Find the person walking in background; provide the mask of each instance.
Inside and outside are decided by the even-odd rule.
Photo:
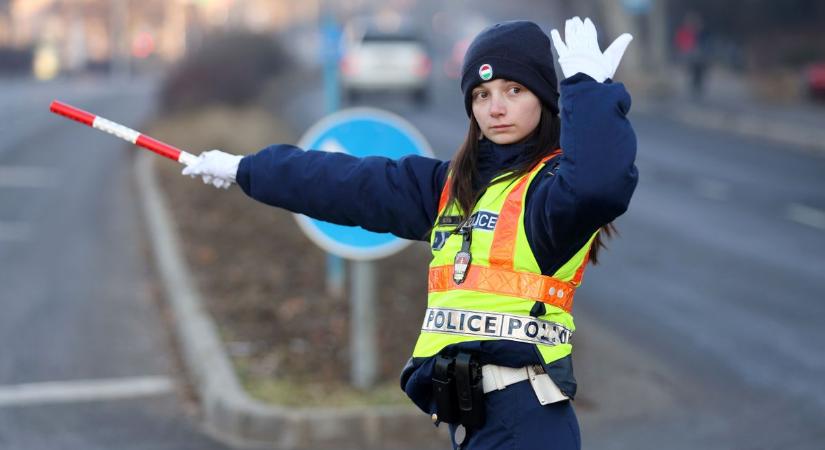
[[[697,13],[691,12],[686,15],[674,34],[674,44],[679,61],[685,68],[687,75],[688,87],[691,96],[695,101],[703,96],[706,74],[708,67],[707,37],[702,18]]]
[[[464,142],[450,162],[412,155],[397,160],[304,150],[291,145],[274,145],[246,157],[216,150],[205,152],[182,172],[224,189],[237,182],[247,195],[264,203],[323,220],[430,243],[429,294],[419,337],[401,377],[401,386],[414,403],[436,422],[449,424],[454,449],[580,449],[579,425],[572,404],[577,387],[572,368],[573,299],[588,263],[596,263],[605,239],[612,234],[612,221],[626,211],[637,183],[635,134],[627,117],[631,99],[624,86],[611,80],[632,36],[623,34],[602,53],[593,22],[576,17],[566,21],[564,41],[556,29],[551,35],[565,79],[558,85],[549,37],[532,21],[513,21],[496,24],[482,31],[469,46],[460,75],[468,126]]]

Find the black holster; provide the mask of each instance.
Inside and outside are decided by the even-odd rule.
[[[438,420],[446,423],[463,425],[469,430],[477,429],[483,426],[485,419],[485,409],[481,365],[468,353],[459,353],[454,357],[436,355],[435,365],[432,382],[437,411]]]

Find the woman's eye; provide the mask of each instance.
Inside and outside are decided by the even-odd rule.
[[[476,99],[483,99],[487,97],[487,93],[483,91],[478,91],[474,94],[473,98]]]
[[[514,86],[510,88],[510,92],[513,94],[517,94],[521,92],[521,88],[517,86]]]

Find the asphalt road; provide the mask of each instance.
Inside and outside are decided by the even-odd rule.
[[[137,127],[153,107],[152,83],[139,80],[128,83],[110,84],[105,79],[41,84],[7,80],[0,83],[0,209],[0,359],[0,449],[226,449],[201,431],[184,394],[174,361],[169,335],[151,293],[148,276],[150,271],[140,238],[141,219],[133,190],[131,159],[133,150],[117,139],[49,113],[48,104],[55,97],[115,120]]]

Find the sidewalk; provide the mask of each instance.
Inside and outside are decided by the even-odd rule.
[[[684,73],[674,67],[671,72],[673,94],[666,98],[641,97],[634,98],[633,110],[643,114],[669,118],[690,125],[731,132],[754,138],[766,139],[798,147],[803,150],[825,155],[825,104],[805,100],[781,102],[771,102],[758,98],[746,81],[736,74],[722,69],[712,69],[707,76],[704,95],[699,99],[693,99],[687,91]]]

